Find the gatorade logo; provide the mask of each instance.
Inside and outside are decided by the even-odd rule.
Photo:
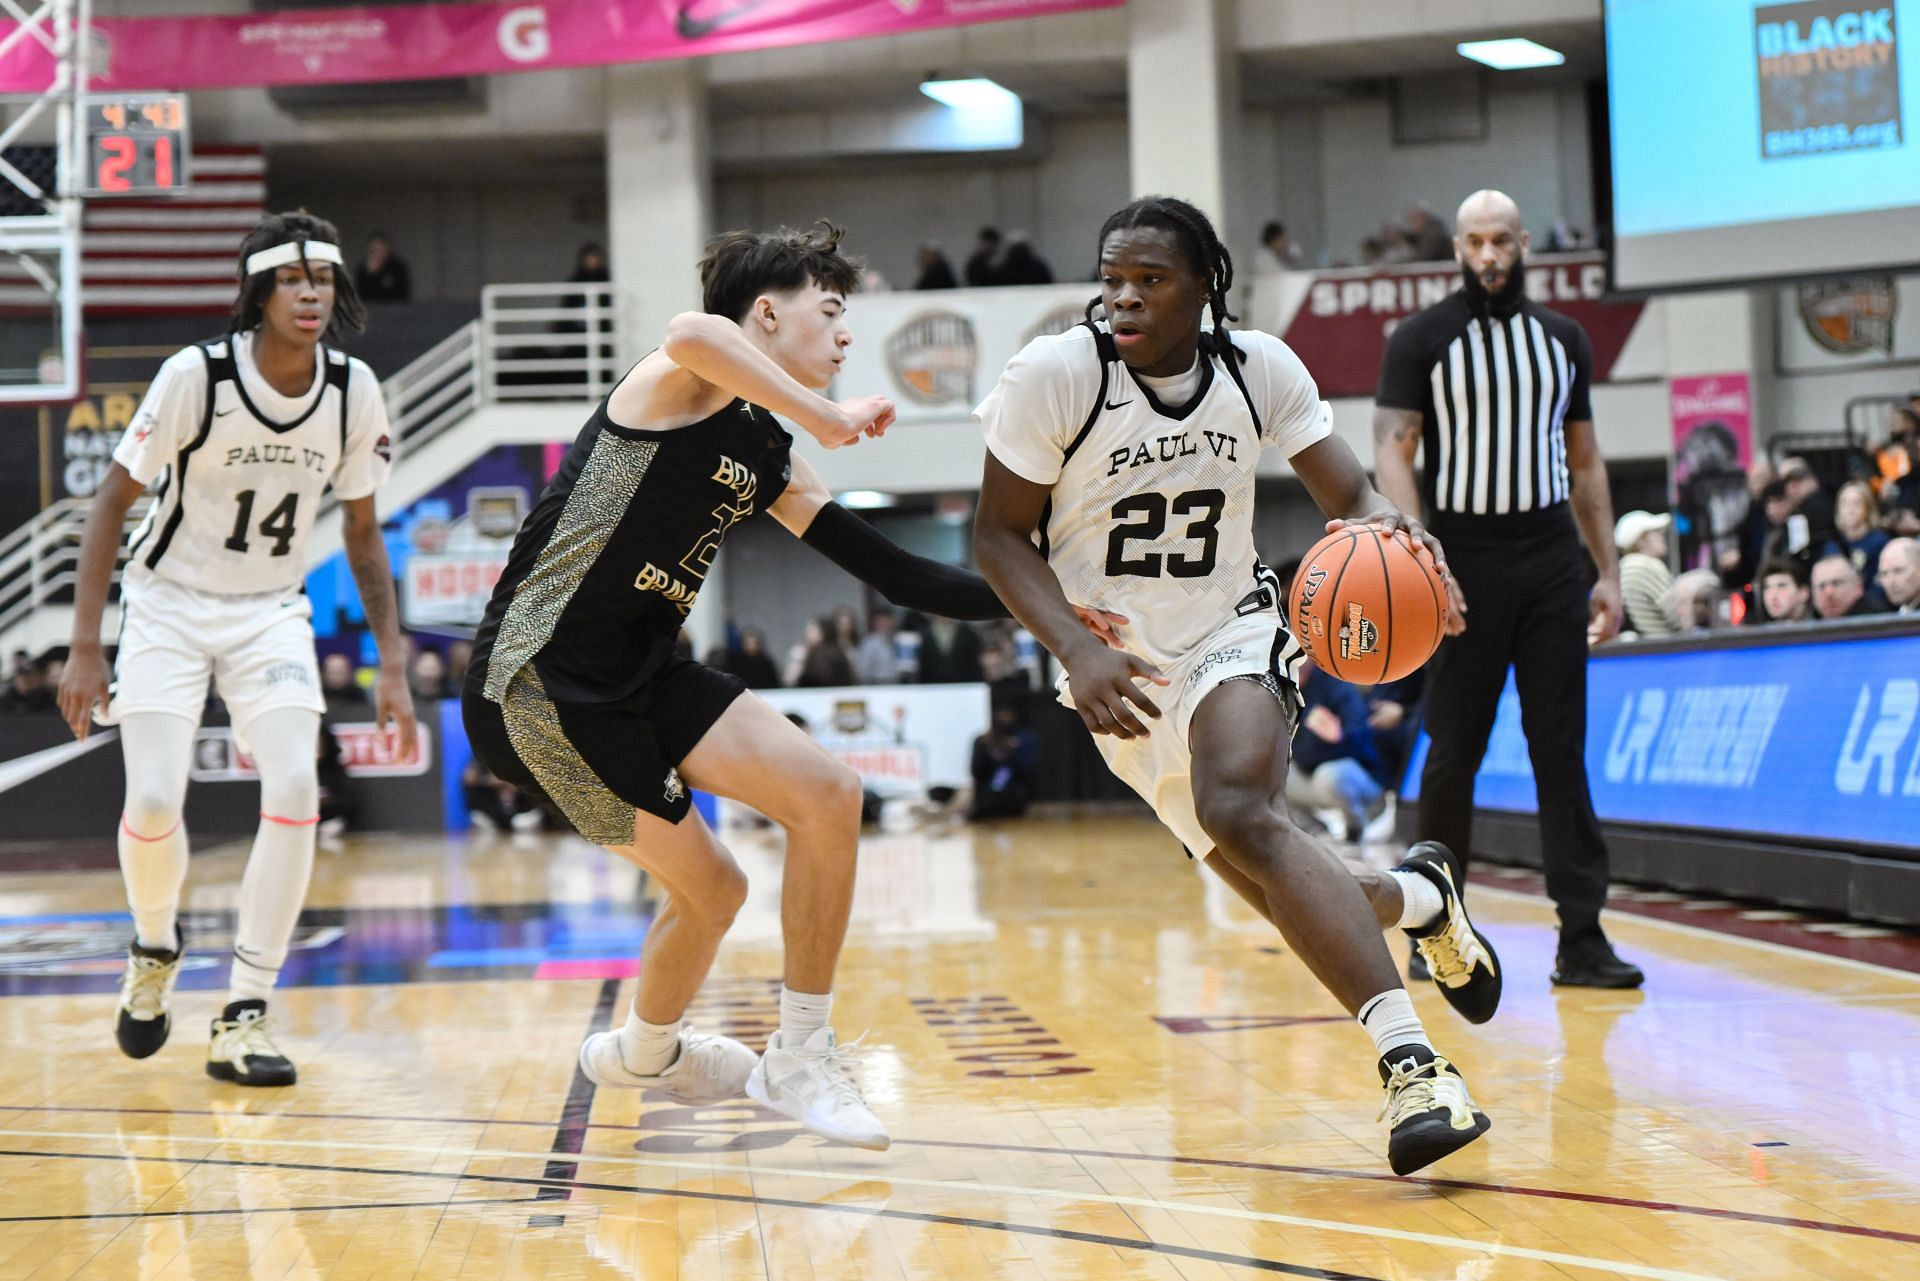
[[[498,43],[503,55],[516,62],[533,63],[545,60],[552,51],[546,8],[542,5],[529,5],[510,10],[501,18],[497,30]]]

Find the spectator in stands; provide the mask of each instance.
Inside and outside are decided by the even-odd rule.
[[[350,657],[343,653],[329,653],[323,659],[321,665],[322,694],[330,710],[362,710],[368,707],[367,693],[357,680],[357,671]]]
[[[341,748],[332,726],[323,719],[320,728],[317,745],[317,768],[319,835],[324,838],[336,838],[354,825],[359,809],[359,799],[345,765]]]
[[[1806,538],[1802,546],[1812,549],[1809,555],[1821,548],[1833,535],[1835,528],[1835,506],[1833,498],[1827,494],[1810,466],[1803,458],[1790,457],[1782,461],[1780,473],[1793,505],[1793,516],[1805,519]]]
[[[1878,586],[1891,608],[1900,615],[1920,614],[1920,540],[1910,537],[1900,537],[1890,541],[1881,553]]]
[[[998,283],[1004,285],[1041,285],[1053,283],[1055,278],[1050,265],[1036,252],[1025,232],[1015,231],[1009,235],[1005,252],[998,271]]]
[[[422,647],[416,651],[409,667],[409,686],[416,701],[443,699],[456,696],[448,681],[444,658],[437,649]]]
[[[900,668],[894,641],[894,615],[883,607],[874,611],[870,617],[868,630],[853,651],[852,661],[858,683],[870,685],[893,684],[900,681]]]
[[[806,688],[841,687],[854,684],[851,658],[838,640],[832,617],[813,619],[807,624],[802,643],[798,645],[788,673],[790,686]]]
[[[1815,563],[1809,576],[1815,613],[1824,620],[1884,613],[1888,610],[1878,599],[1868,594],[1861,576],[1847,556],[1836,553],[1824,556]]]
[[[1423,202],[1412,205],[1407,214],[1405,233],[1410,244],[1414,261],[1447,261],[1453,259],[1452,234]]]
[[[1676,631],[1665,607],[1673,582],[1668,564],[1670,515],[1637,510],[1624,513],[1616,523],[1614,534],[1619,556],[1626,629],[1644,638],[1664,637]]]
[[[457,690],[462,686],[470,663],[473,650],[473,642],[462,639],[453,641],[448,648],[446,658],[448,684]]]
[[[1377,776],[1380,764],[1369,727],[1367,702],[1356,687],[1335,679],[1308,662],[1302,666],[1302,710],[1293,745],[1293,767],[1287,772],[1287,799],[1295,814],[1303,815],[1317,811],[1338,811],[1343,829],[1335,834],[1350,843],[1359,842],[1369,819],[1380,811],[1385,792]]]
[[[1719,575],[1712,570],[1698,569],[1681,574],[1674,580],[1667,603],[1669,612],[1678,633],[1689,634],[1709,631],[1725,622],[1721,613],[1722,603],[1728,597]]]
[[[47,686],[43,669],[29,657],[23,660],[16,655],[16,663],[8,687],[4,693],[0,693],[0,711],[19,714],[33,714],[57,711],[56,692]]]
[[[1424,684],[1424,668],[1398,681],[1373,687],[1367,691],[1368,724],[1379,761],[1377,776],[1387,791],[1396,792],[1417,734],[1418,724],[1413,711],[1419,704]]]
[[[354,272],[354,285],[361,299],[368,302],[405,302],[411,299],[410,271],[405,261],[393,252],[390,239],[382,232],[370,236],[364,257]]]
[[[1877,499],[1870,484],[1861,480],[1852,480],[1843,485],[1838,492],[1835,503],[1835,533],[1825,544],[1822,555],[1842,555],[1850,561],[1864,582],[1870,585],[1875,581],[1880,553],[1890,537],[1881,527],[1881,515]]]
[[[1809,571],[1802,561],[1788,557],[1779,557],[1764,564],[1760,576],[1762,610],[1756,611],[1755,621],[1762,623],[1787,623],[1807,621],[1811,616]]]
[[[462,795],[475,829],[487,831],[538,829],[542,824],[542,815],[535,802],[511,784],[498,779],[477,757],[469,761],[462,774]]]
[[[1920,534],[1920,393],[1911,393],[1909,399],[1910,409],[1894,409],[1887,445],[1880,450],[1876,460],[1879,473],[1881,499],[1886,512],[1886,524],[1894,535],[1910,537]]]
[[[1266,266],[1283,270],[1297,270],[1303,265],[1304,257],[1298,245],[1291,240],[1284,224],[1276,220],[1265,224],[1262,231],[1262,243],[1268,255]]]
[[[1759,542],[1754,551],[1754,562],[1761,566],[1778,559],[1794,559],[1804,566],[1813,549],[1806,519],[1795,512],[1792,496],[1786,479],[1775,479],[1761,490],[1759,507],[1764,516]]]
[[[746,628],[740,633],[739,648],[729,655],[722,669],[741,680],[749,689],[780,688],[782,684],[777,666],[766,648],[764,635],[758,628]]]
[[[1003,238],[999,230],[992,226],[985,226],[979,231],[974,250],[966,261],[963,271],[965,284],[971,287],[982,287],[1000,284],[1000,260]]]
[[[915,291],[949,289],[958,287],[958,281],[952,265],[937,241],[926,241],[921,243],[917,252],[918,273],[912,287]]]
[[[991,706],[1012,706],[1025,722],[1033,691],[1031,679],[1026,669],[1020,666],[1016,647],[1010,633],[997,632],[983,639],[980,655],[982,675],[988,685]]]
[[[1039,762],[1038,736],[1023,724],[1020,708],[1009,702],[994,702],[990,728],[973,742],[970,770],[973,782],[973,797],[969,817],[976,820],[1023,816],[1030,804]]]
[[[918,652],[917,683],[929,684],[978,682],[984,679],[980,656],[982,647],[978,634],[971,628],[949,619],[919,617],[916,625],[921,637]]]
[[[579,246],[574,267],[567,279],[569,283],[601,283],[610,282],[610,270],[602,244],[590,241]]]

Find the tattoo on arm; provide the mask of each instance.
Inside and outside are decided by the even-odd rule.
[[[1379,407],[1375,411],[1373,421],[1374,438],[1377,446],[1390,442],[1406,450],[1417,445],[1423,430],[1423,415],[1416,411]]]
[[[350,524],[344,543],[350,568],[361,597],[363,611],[369,629],[381,646],[383,660],[387,658],[387,647],[398,642],[397,605],[391,571],[384,544],[377,525],[362,533]]]

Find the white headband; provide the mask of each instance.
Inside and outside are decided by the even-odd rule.
[[[302,260],[345,265],[339,246],[320,241],[294,241],[274,246],[249,255],[245,264],[248,276],[284,265],[296,264]]]

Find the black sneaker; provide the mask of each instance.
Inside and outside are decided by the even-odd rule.
[[[1448,1003],[1472,1024],[1488,1022],[1498,1008],[1503,986],[1498,959],[1490,942],[1475,927],[1468,916],[1460,890],[1462,875],[1456,858],[1441,842],[1425,841],[1413,846],[1399,868],[1416,872],[1436,886],[1443,900],[1443,912],[1426,927],[1405,931],[1414,942],[1415,954]]]
[[[1555,985],[1618,989],[1631,989],[1640,987],[1646,979],[1641,968],[1621,959],[1604,936],[1591,936],[1571,944],[1563,940],[1551,978]]]
[[[170,1033],[170,998],[177,979],[184,951],[183,938],[176,926],[176,948],[170,951],[144,948],[136,940],[130,943],[126,970],[123,975],[115,1017],[115,1038],[125,1056],[136,1059],[150,1057],[164,1046]]]
[[[1475,1107],[1461,1076],[1449,1061],[1420,1044],[1397,1048],[1379,1060],[1379,1070],[1387,1094],[1379,1116],[1390,1124],[1389,1165],[1396,1175],[1409,1175],[1448,1155],[1483,1135],[1490,1127],[1490,1119]]]
[[[211,1024],[211,1041],[206,1071],[213,1078],[248,1086],[284,1086],[294,1084],[297,1078],[296,1068],[276,1047],[267,1032],[266,1002],[258,999],[231,1002]]]

